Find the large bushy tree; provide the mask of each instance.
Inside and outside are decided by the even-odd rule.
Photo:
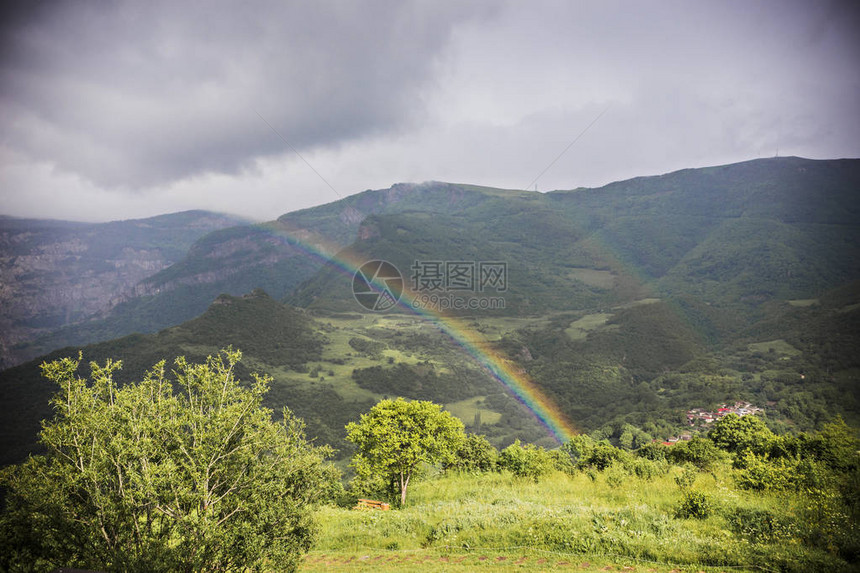
[[[751,415],[741,417],[734,413],[730,413],[718,420],[710,430],[708,436],[716,446],[727,451],[741,455],[748,451],[760,455],[768,454],[775,443],[776,437],[761,418]]]
[[[118,387],[111,376],[121,363],[91,364],[91,382],[78,377],[79,360],[65,359],[41,365],[45,376],[60,387],[53,399],[55,418],[44,424],[40,439],[47,452],[3,473],[7,505],[0,524],[0,569],[49,569],[69,566],[110,571],[238,571],[267,569],[296,570],[302,551],[309,549],[313,530],[310,507],[328,471],[322,462],[329,450],[313,447],[304,439],[302,423],[285,410],[282,420],[274,422],[270,411],[260,406],[270,380],[256,376],[247,388],[234,377],[234,368],[242,355],[229,349],[197,365],[178,357],[171,380],[162,360],[140,382]]]
[[[362,415],[359,421],[347,425],[347,439],[358,447],[351,463],[359,478],[369,481],[375,477],[382,480],[392,493],[398,494],[401,506],[405,505],[408,486],[411,480],[424,464],[453,463],[456,453],[465,439],[464,427],[461,421],[442,409],[440,405],[427,401],[407,401],[400,398],[379,401],[368,413]]]

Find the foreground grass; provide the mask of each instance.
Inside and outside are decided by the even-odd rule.
[[[421,573],[488,571],[500,573],[511,571],[636,571],[654,573],[671,573],[709,571],[725,571],[725,568],[668,565],[620,558],[610,559],[599,557],[595,560],[581,556],[550,552],[537,552],[526,548],[518,552],[504,551],[492,549],[468,552],[458,551],[441,552],[436,550],[422,550],[361,553],[345,552],[311,552],[306,558],[300,570],[304,572],[353,571],[407,571]],[[769,569],[731,568],[732,572],[760,571]]]
[[[314,549],[306,558],[302,571],[396,570],[401,571],[467,571],[489,569],[496,571],[594,570],[677,571],[847,571],[845,563],[828,552],[803,545],[791,532],[754,540],[732,528],[726,517],[739,508],[765,510],[790,521],[801,500],[737,491],[727,471],[699,475],[693,488],[714,500],[712,512],[706,519],[683,519],[675,516],[683,494],[674,481],[675,468],[670,473],[647,480],[627,476],[620,481],[610,473],[565,475],[560,472],[537,483],[497,473],[475,476],[437,476],[411,488],[408,508],[384,512],[325,507],[319,511],[320,535]]]

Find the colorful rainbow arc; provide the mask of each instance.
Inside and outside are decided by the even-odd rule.
[[[558,407],[529,377],[525,371],[503,356],[481,335],[468,327],[461,319],[446,313],[416,306],[404,300],[416,294],[405,289],[397,305],[408,312],[429,321],[461,348],[508,390],[527,408],[558,443],[563,444],[578,432]],[[340,249],[321,240],[308,241],[299,239],[295,235],[280,227],[266,226],[269,232],[286,240],[292,245],[332,266],[351,280],[359,268],[366,262],[347,249]]]

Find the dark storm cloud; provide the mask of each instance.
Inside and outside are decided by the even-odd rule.
[[[455,24],[490,13],[480,4],[387,2],[314,2],[221,2],[86,2],[15,4],[4,16],[0,73],[0,127],[6,145],[20,153],[83,176],[101,186],[149,186],[208,172],[236,173],[253,166],[254,160],[289,149],[256,115],[261,115],[297,149],[331,145],[408,126],[422,113],[422,93],[433,76],[434,66]]]
[[[397,181],[447,180],[519,188],[533,181],[540,190],[601,185],[618,179],[782,154],[821,158],[860,157],[860,2],[792,0],[494,0],[486,5],[456,0],[287,2],[76,2],[0,3],[0,16],[0,209],[9,214],[102,220],[206,207],[264,219],[364,189],[386,187]],[[258,113],[304,155],[312,170],[260,118]],[[574,137],[605,111],[598,122],[573,146]]]

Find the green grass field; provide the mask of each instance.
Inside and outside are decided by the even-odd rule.
[[[581,570],[677,572],[682,571],[835,571],[845,564],[823,551],[802,545],[791,530],[758,540],[738,532],[729,519],[739,511],[765,511],[788,524],[807,504],[794,495],[753,493],[736,489],[728,467],[697,475],[693,488],[709,497],[713,506],[706,519],[682,518],[675,516],[683,495],[674,478],[683,470],[673,466],[668,473],[649,480],[619,473],[613,467],[603,473],[567,475],[559,472],[537,483],[504,473],[473,475],[436,475],[411,487],[407,507],[401,510],[379,511],[324,507],[319,512],[320,533],[317,542],[306,558],[301,571],[530,571]]]
[[[781,339],[757,343],[752,343],[748,345],[748,349],[752,352],[773,352],[784,355],[791,356],[800,354],[800,351],[786,341]]]
[[[578,340],[585,339],[589,332],[605,326],[606,322],[614,315],[607,313],[597,313],[586,315],[579,319],[572,322],[565,332],[571,340]]]
[[[444,405],[446,409],[461,420],[472,421],[479,410],[482,424],[497,424],[503,415],[480,405],[480,403],[483,399],[481,396],[472,398]]]

